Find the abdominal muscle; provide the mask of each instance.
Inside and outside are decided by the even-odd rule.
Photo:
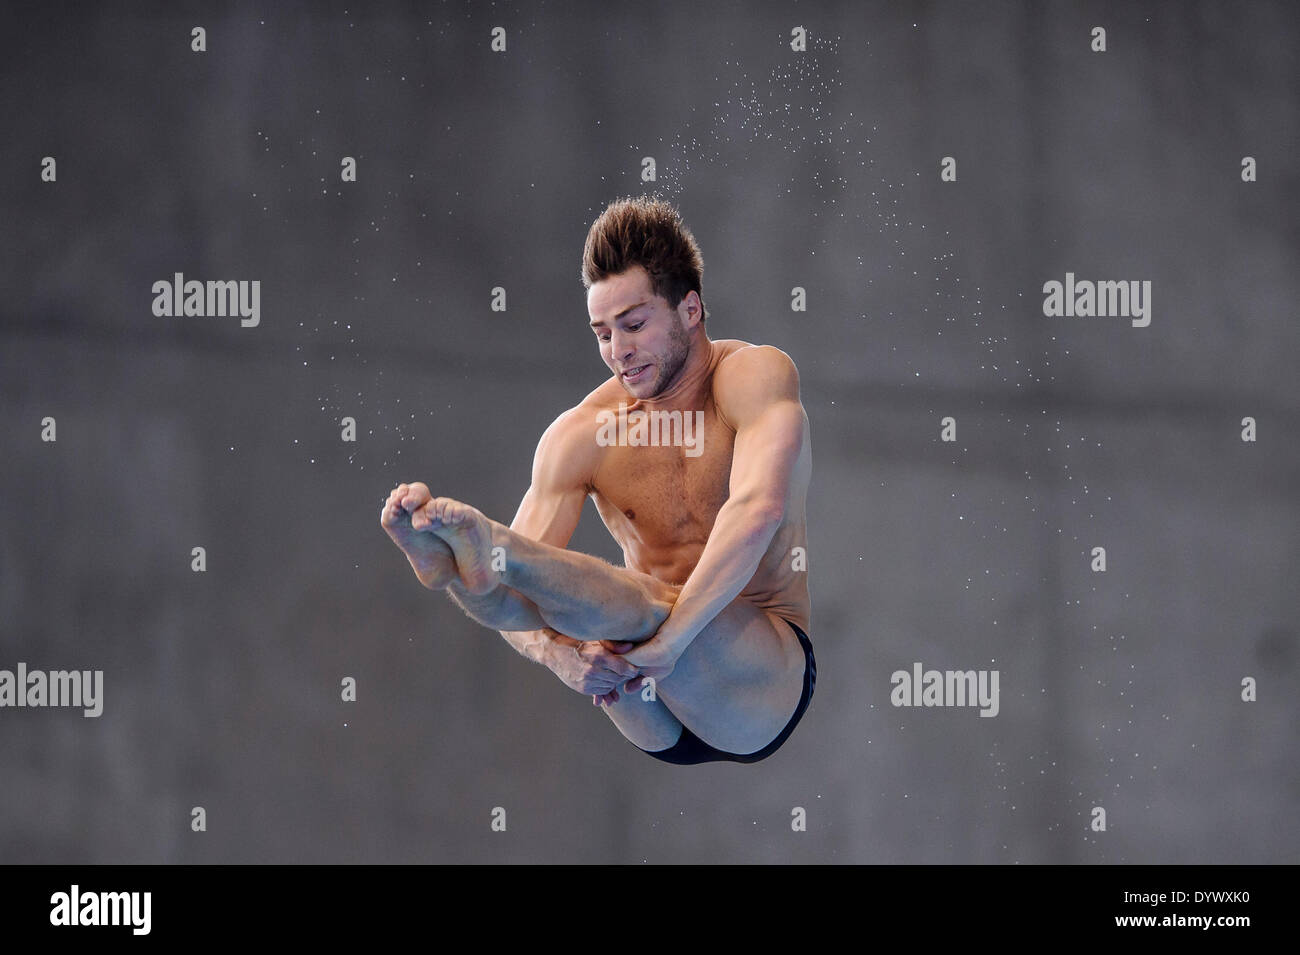
[[[594,490],[591,496],[607,528],[623,551],[625,566],[675,586],[684,585],[694,570],[705,548],[716,512],[711,517],[707,526],[690,521],[677,525],[679,532],[671,536],[649,532],[663,529],[662,515],[648,510],[648,501],[639,509],[628,507],[636,515],[632,518]],[[801,509],[797,520],[788,520],[779,526],[755,573],[738,594],[766,612],[777,615],[808,632],[810,621],[810,605],[807,577],[806,533]]]

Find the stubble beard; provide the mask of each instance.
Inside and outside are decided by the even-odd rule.
[[[689,351],[689,337],[678,321],[674,321],[671,327],[669,338],[670,350],[664,361],[659,362],[659,372],[650,398],[658,396],[680,371],[684,367]]]

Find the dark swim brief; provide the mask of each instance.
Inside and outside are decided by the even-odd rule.
[[[658,751],[641,751],[659,760],[673,764],[686,765],[715,761],[730,761],[744,763],[757,762],[769,756],[782,746],[799,722],[808,707],[815,688],[816,678],[816,663],[812,646],[808,637],[799,627],[786,621],[794,632],[804,650],[806,661],[802,695],[790,720],[775,739],[758,751],[748,754],[738,754],[722,751],[704,742],[689,729],[683,726],[681,736],[675,744],[667,749]]]

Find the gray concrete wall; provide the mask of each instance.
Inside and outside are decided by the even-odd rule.
[[[1279,862],[1297,859],[1297,485],[1297,23],[1289,3],[681,4],[405,5],[348,14],[281,5],[13,9],[20,28],[0,31],[4,296],[0,300],[0,667],[102,668],[105,712],[95,720],[65,710],[0,708],[0,862],[478,861]],[[508,522],[526,486],[536,437],[606,373],[591,339],[577,267],[586,227],[610,198],[654,189],[677,202],[704,249],[711,334],[779,345],[798,363],[815,448],[809,536],[818,694],[791,741],[760,765],[665,766],[636,752],[589,703],[417,583],[377,523],[380,502],[398,481],[420,480]],[[174,274],[261,281],[261,322],[153,316],[151,284]],[[1001,711],[892,707],[890,674],[918,662],[940,669],[998,669]],[[1042,285],[1066,277],[1152,281],[1152,322],[1043,316]],[[572,546],[617,561],[620,556],[590,507]],[[358,158],[358,182],[338,182],[341,156]],[[360,441],[338,440],[343,415],[357,418]],[[207,53],[190,51],[192,26],[207,27]],[[41,157],[57,158],[57,182],[39,181]],[[957,182],[939,181],[941,157],[957,158]],[[489,51],[491,27],[506,27],[507,52]],[[358,702],[339,700],[344,675],[358,679]],[[645,155],[659,164],[654,186],[638,181]],[[207,809],[207,833],[190,831],[191,807]],[[489,310],[492,287],[508,289],[508,311]],[[1242,156],[1258,160],[1258,182],[1241,181]],[[808,311],[791,312],[791,287],[807,289]],[[489,831],[495,806],[507,808],[508,832]],[[1095,25],[1107,28],[1107,52],[1088,49]],[[939,440],[942,417],[957,419],[957,442]],[[207,548],[207,572],[190,571],[193,546]],[[808,29],[807,52],[789,49],[793,27]],[[792,807],[807,809],[807,832],[791,832]],[[1240,440],[1244,416],[1258,420],[1258,441]],[[1258,701],[1241,701],[1242,678],[1258,680]],[[1106,573],[1089,569],[1095,546],[1106,547]],[[57,420],[57,442],[40,440],[44,417]]]

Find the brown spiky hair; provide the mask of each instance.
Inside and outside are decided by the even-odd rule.
[[[674,309],[691,290],[701,296],[701,321],[707,321],[708,312],[703,303],[701,292],[703,261],[697,242],[676,208],[665,200],[649,196],[629,197],[614,200],[591,225],[584,247],[581,275],[585,289],[610,276],[617,275],[636,265],[642,266],[648,272],[653,293],[665,299]]]

